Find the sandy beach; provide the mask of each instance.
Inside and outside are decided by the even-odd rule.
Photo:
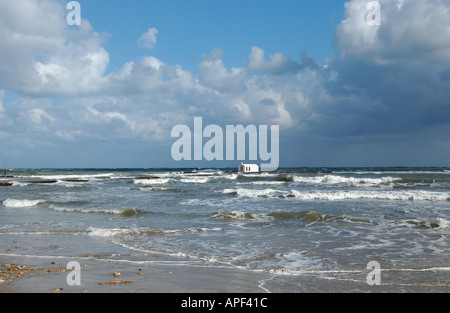
[[[80,269],[80,285],[70,285],[66,282],[68,277],[73,277],[73,269],[66,269],[68,263],[74,260],[68,258],[46,259],[29,258],[3,257],[0,266],[0,293],[7,293],[263,293],[264,289],[259,287],[263,281],[270,278],[269,274],[221,267],[202,267],[179,265],[151,264],[133,263],[125,261],[117,261],[97,260],[93,258],[79,259]]]
[[[270,274],[222,267],[200,267],[189,265],[146,264],[123,261],[96,260],[95,258],[78,259],[80,266],[80,285],[68,285],[67,277],[73,277],[73,269],[67,269],[67,264],[74,260],[69,258],[45,259],[29,258],[3,257],[0,266],[0,293],[7,293],[263,293],[264,289],[260,287],[262,281],[270,278]]]

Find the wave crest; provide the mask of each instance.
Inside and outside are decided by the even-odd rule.
[[[450,201],[450,193],[446,192],[416,191],[305,191],[291,190],[291,195],[288,197],[292,197],[303,200],[322,200],[329,201],[352,200],[360,200],[364,199],[371,200],[384,200],[407,201]]]
[[[134,208],[107,209],[100,209],[78,208],[72,208],[56,206],[54,205],[50,205],[49,208],[55,211],[60,212],[75,212],[93,214],[110,214],[125,217],[132,217],[145,214],[151,214],[152,212],[145,211]]]
[[[274,212],[267,215],[277,219],[298,219],[305,222],[309,224],[316,222],[336,220],[365,223],[370,223],[370,221],[365,219],[354,218],[346,216],[336,216],[325,214],[320,213],[315,211],[302,211],[298,212]]]
[[[46,201],[44,200],[26,200],[10,199],[6,199],[8,200],[3,201],[3,206],[7,207],[8,208],[15,208],[28,207],[32,207],[44,202]]]
[[[410,220],[406,221],[406,224],[412,225],[414,226],[427,228],[438,229],[446,229],[450,227],[450,221],[442,218],[432,218],[431,220],[425,221]]]
[[[253,213],[249,212],[237,211],[223,211],[214,213],[211,217],[227,221],[252,220],[260,220],[287,219],[296,219],[304,222],[308,224],[319,222],[324,222],[329,221],[336,220],[359,223],[370,223],[370,221],[366,219],[355,218],[347,216],[335,216],[321,213],[314,211],[285,212],[274,212],[266,214]]]
[[[286,191],[269,188],[265,189],[257,189],[241,188],[231,189],[227,188],[229,189],[224,189],[222,192],[225,194],[230,194],[239,196],[244,197],[254,197],[252,198],[260,197],[264,198],[280,196],[283,197],[288,195],[288,192]]]
[[[310,185],[338,185],[351,187],[370,186],[374,186],[392,183],[398,179],[388,176],[379,178],[357,177],[347,177],[335,175],[324,175],[322,176],[294,176],[293,181],[298,183],[302,183]]]
[[[237,211],[220,211],[222,212],[217,212],[211,215],[212,218],[215,218],[228,221],[243,220],[251,219],[252,220],[254,219],[266,217],[268,215],[247,212]]]

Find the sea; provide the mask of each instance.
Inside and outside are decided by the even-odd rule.
[[[94,169],[8,169],[5,177],[0,177],[0,256],[56,258],[61,257],[112,260],[207,267],[227,267],[252,272],[267,273],[270,278],[259,282],[262,291],[276,293],[317,292],[450,292],[450,168],[425,168],[389,167],[385,168],[286,168],[271,172],[243,174],[232,168]]]

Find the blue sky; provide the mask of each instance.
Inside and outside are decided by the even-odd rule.
[[[286,0],[276,2],[272,0],[224,1],[209,1],[205,0],[185,1],[174,0],[168,1],[148,1],[136,0],[128,1],[118,0],[110,1],[83,1],[83,17],[88,19],[95,29],[109,33],[109,39],[104,45],[111,53],[111,69],[120,68],[122,64],[132,59],[138,59],[148,53],[145,48],[136,46],[136,40],[152,26],[158,29],[157,44],[152,51],[152,55],[171,64],[178,64],[193,72],[204,54],[216,48],[222,49],[228,66],[244,66],[245,60],[252,46],[265,47],[268,54],[282,51],[288,57],[298,59],[302,50],[306,50],[319,59],[329,57],[333,50],[333,30],[340,21],[344,11],[343,1],[311,1]]]
[[[199,0],[131,1],[81,0],[81,26],[68,26],[66,0],[0,0],[0,163],[9,167],[207,167],[236,166],[237,161],[222,162],[218,161],[173,161],[170,150],[176,139],[171,137],[172,127],[181,124],[192,127],[195,115],[202,117],[205,125],[279,125],[280,129],[280,166],[450,166],[450,0],[378,0],[379,12],[367,6],[370,1],[254,0],[239,1]],[[373,14],[381,16],[379,25],[367,21]]]

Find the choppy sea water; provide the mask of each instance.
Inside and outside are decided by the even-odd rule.
[[[270,273],[272,278],[261,282],[260,288],[270,292],[347,291],[369,291],[376,287],[366,284],[371,271],[366,265],[375,260],[380,266],[381,287],[389,291],[450,291],[450,168],[289,168],[267,173],[241,174],[232,169],[38,169],[9,170],[6,177],[0,177],[0,246],[0,261],[2,256],[83,257],[205,266],[223,266]]]

